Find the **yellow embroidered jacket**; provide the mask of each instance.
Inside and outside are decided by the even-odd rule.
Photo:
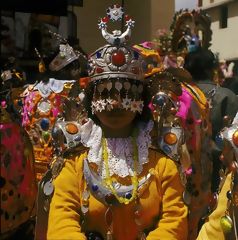
[[[142,223],[141,229],[147,232],[147,240],[187,240],[187,208],[183,202],[182,195],[184,190],[176,165],[172,160],[153,150],[149,150],[149,162],[143,166],[143,171],[139,176],[139,180],[150,171],[154,173],[151,178],[149,184],[140,196],[141,214]],[[106,239],[107,228],[105,221],[105,214],[107,207],[90,194],[89,203],[89,211],[85,219],[85,224],[81,225],[80,223],[82,219],[81,208],[82,193],[86,184],[83,175],[83,164],[87,154],[86,152],[66,160],[65,165],[57,178],[53,182],[55,190],[50,205],[47,235],[47,240],[82,240],[86,238],[84,233],[88,231],[95,231],[99,233]],[[134,220],[134,209],[135,203],[132,202],[127,205],[123,204],[116,205],[112,207],[113,217],[113,239],[118,240],[132,240],[137,239],[138,232],[138,228]],[[130,185],[132,180],[126,178],[119,180]]]

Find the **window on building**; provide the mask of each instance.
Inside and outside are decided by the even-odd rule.
[[[198,0],[198,7],[202,7],[203,3],[203,0]]]
[[[228,14],[228,7],[226,6],[222,6],[220,10],[220,28],[227,28]]]

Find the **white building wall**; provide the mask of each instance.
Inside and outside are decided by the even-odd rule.
[[[211,50],[216,53],[219,53],[219,58],[222,59],[229,60],[238,59],[238,1],[230,1],[214,0],[214,4],[217,6],[209,8],[207,4],[211,1],[209,0],[205,0],[202,9],[206,6],[205,11],[210,15],[212,23],[211,28],[213,32],[212,39],[212,43]],[[227,27],[225,28],[220,28],[220,9],[224,2],[227,2],[228,10],[228,14]],[[221,2],[221,5],[217,4]]]
[[[135,26],[132,32],[132,37],[130,41],[131,44],[136,43],[140,43],[144,41],[152,40],[155,35],[156,30],[160,28],[169,28],[172,18],[174,14],[175,5],[174,0],[126,0],[125,3],[125,12],[131,16],[135,22]],[[113,4],[119,3],[122,1],[114,0],[85,0],[83,7],[75,7],[74,10],[78,20],[78,28],[77,35],[80,40],[80,44],[83,49],[88,53],[90,53],[106,43],[106,42],[101,35],[101,33],[97,25],[99,17],[103,17],[106,16],[106,9]],[[120,24],[113,24],[109,23],[108,26],[110,32],[115,29],[120,29]]]
[[[231,2],[235,1],[237,0],[202,0],[202,7],[205,8],[210,7],[208,8],[212,7],[216,7],[215,6]]]

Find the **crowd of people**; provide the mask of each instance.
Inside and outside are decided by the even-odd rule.
[[[119,5],[113,5],[106,10],[106,16],[100,19],[98,26],[107,44],[100,47],[89,55],[75,49],[59,34],[50,32],[51,36],[57,40],[57,48],[53,53],[44,56],[35,48],[35,53],[39,60],[39,71],[36,83],[28,84],[24,72],[18,68],[16,59],[10,57],[1,72],[1,176],[0,180],[1,194],[1,239],[52,240],[114,240],[154,239],[169,240],[213,240],[217,239],[238,240],[238,98],[235,91],[221,86],[221,81],[217,81],[217,72],[222,70],[217,57],[208,49],[210,37],[199,38],[196,22],[206,17],[202,12],[185,10],[175,14],[170,33],[162,32],[156,40],[132,45],[128,43],[135,21],[123,12]],[[121,21],[123,17],[125,22],[125,31],[116,30],[110,33],[108,27],[110,21]],[[223,83],[226,76],[223,68]]]

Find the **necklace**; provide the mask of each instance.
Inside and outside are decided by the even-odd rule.
[[[137,197],[138,183],[137,171],[138,167],[138,149],[136,141],[136,138],[137,134],[135,130],[132,135],[133,155],[133,166],[134,164],[133,176],[131,176],[131,180],[133,187],[132,194],[129,194],[128,197],[121,197],[118,195],[116,190],[113,184],[113,180],[110,175],[109,166],[108,151],[107,142],[104,136],[103,135],[102,142],[102,156],[105,163],[105,166],[106,176],[104,180],[105,185],[109,188],[114,196],[115,196],[119,203],[128,204],[133,201]]]

